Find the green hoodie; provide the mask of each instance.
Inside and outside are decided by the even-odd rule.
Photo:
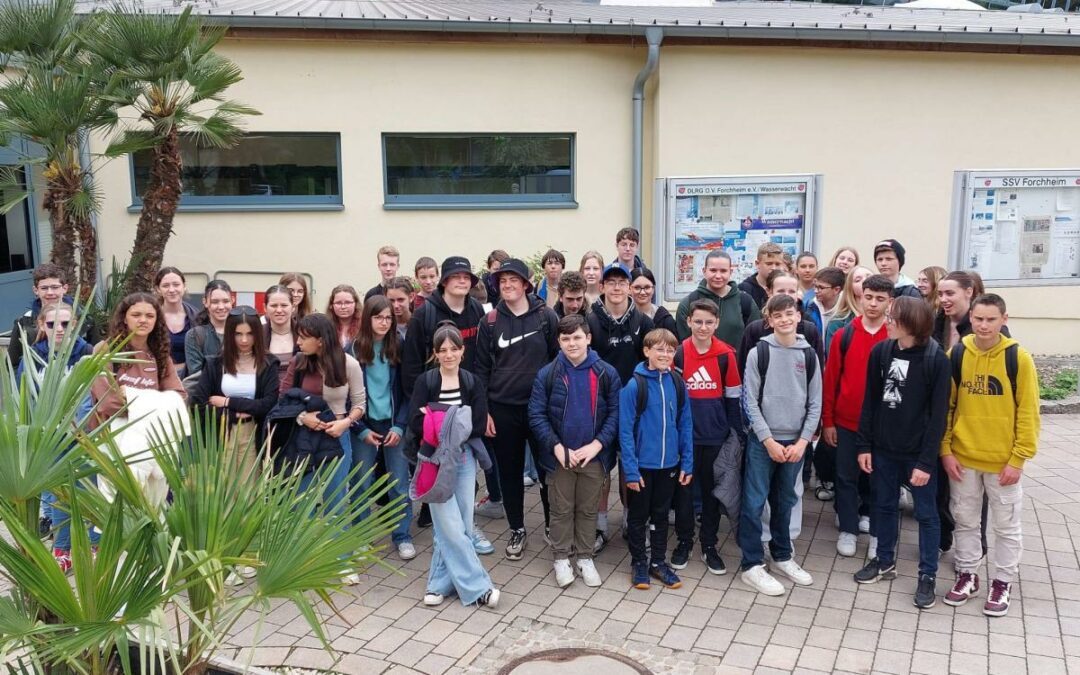
[[[679,304],[675,320],[679,339],[684,340],[690,337],[690,328],[687,322],[690,311],[690,304],[699,299],[711,300],[719,307],[719,323],[713,334],[720,340],[737,349],[741,342],[745,326],[752,322],[761,318],[761,313],[755,302],[745,293],[739,290],[735,281],[728,281],[729,292],[722,298],[708,288],[706,281],[702,280],[698,288],[682,300]],[[741,296],[746,296],[746,301],[741,300]]]

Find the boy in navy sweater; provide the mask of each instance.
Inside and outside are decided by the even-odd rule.
[[[639,364],[620,394],[619,430],[620,452],[628,498],[628,524],[633,586],[641,590],[649,589],[651,575],[670,588],[680,588],[681,581],[666,561],[667,517],[671,507],[676,484],[686,486],[691,483],[693,470],[693,432],[690,403],[683,382],[671,369],[678,343],[676,337],[667,329],[653,329],[644,338],[645,363]],[[645,531],[650,520],[653,525],[651,537],[651,561],[646,560]]]

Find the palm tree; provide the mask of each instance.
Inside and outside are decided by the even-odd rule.
[[[188,8],[178,15],[146,14],[121,7],[101,14],[100,30],[94,33],[90,49],[127,84],[130,96],[124,103],[133,107],[137,115],[119,139],[105,150],[108,157],[148,149],[152,156],[149,181],[142,196],[142,207],[132,250],[132,272],[127,291],[148,290],[161,264],[182,192],[183,169],[180,136],[189,132],[197,143],[223,148],[233,146],[243,134],[238,123],[243,116],[258,114],[254,109],[223,98],[224,92],[243,77],[235,63],[213,51],[225,34],[225,26],[208,26]]]
[[[6,76],[0,87],[0,145],[10,146],[17,137],[39,145],[43,155],[45,187],[44,208],[48,211],[52,233],[52,261],[62,266],[77,283],[87,298],[97,282],[97,246],[92,217],[99,205],[91,174],[80,159],[86,133],[109,131],[117,122],[115,95],[122,83],[111,76],[103,62],[89,58],[85,50],[86,38],[95,30],[96,18],[75,16],[73,0],[15,0],[0,4],[0,73]],[[7,196],[3,208],[10,208],[27,195],[20,172],[6,171],[0,178]]]

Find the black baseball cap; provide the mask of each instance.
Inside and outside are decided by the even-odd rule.
[[[471,286],[475,286],[479,281],[479,279],[472,270],[470,262],[465,256],[450,256],[443,261],[441,268],[441,273],[439,285],[440,287],[444,285],[449,276],[460,273],[466,273],[470,276],[471,282]]]
[[[507,273],[513,274],[518,276],[525,282],[526,292],[531,292],[533,288],[528,267],[524,262],[519,259],[512,258],[501,264],[498,270],[491,272],[497,283],[499,275]]]

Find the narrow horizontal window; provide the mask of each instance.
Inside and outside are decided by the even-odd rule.
[[[383,134],[386,206],[426,205],[452,208],[470,205],[494,207],[505,204],[509,208],[527,205],[556,207],[574,203],[574,134]]]
[[[186,135],[181,137],[183,195],[179,206],[262,207],[308,205],[338,205],[342,203],[340,150],[339,135],[335,133],[251,133],[245,135],[235,146],[222,149],[198,143],[194,136]],[[132,154],[134,203],[138,204],[149,180],[152,159],[149,150]]]

